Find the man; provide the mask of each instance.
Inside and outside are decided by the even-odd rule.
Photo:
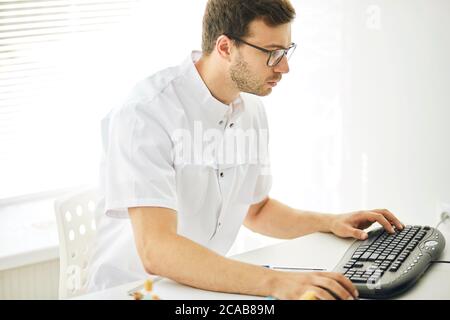
[[[309,212],[291,208],[269,197],[271,179],[267,157],[245,157],[250,148],[244,148],[244,157],[228,157],[236,148],[220,148],[236,141],[236,132],[254,132],[259,141],[249,140],[254,144],[266,146],[267,121],[263,105],[257,97],[269,95],[285,73],[289,73],[288,58],[296,46],[291,43],[291,24],[296,13],[288,0],[209,0],[204,14],[202,53],[194,52],[181,66],[165,70],[139,83],[124,104],[103,121],[105,155],[102,170],[102,184],[105,197],[97,218],[99,228],[96,253],[94,257],[89,287],[94,290],[146,278],[146,274],[157,274],[190,286],[215,291],[274,297],[280,299],[297,299],[308,292],[320,299],[354,299],[359,295],[352,283],[341,274],[280,272],[230,259],[224,256],[233,243],[242,223],[252,231],[278,238],[291,239],[315,232],[330,232],[340,237],[368,238],[364,230],[376,221],[390,232],[404,227],[392,213],[383,209],[337,215]]]

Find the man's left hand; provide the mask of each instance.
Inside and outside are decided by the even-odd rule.
[[[390,234],[395,232],[393,225],[398,230],[402,230],[405,226],[391,212],[386,209],[373,209],[375,210],[359,211],[331,216],[330,228],[330,232],[340,237],[345,238],[352,237],[361,240],[365,240],[368,238],[368,234],[364,230],[376,222],[380,223]]]

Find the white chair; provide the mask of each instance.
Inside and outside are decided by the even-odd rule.
[[[94,214],[98,199],[98,193],[96,188],[87,188],[80,191],[69,194],[55,201],[55,211],[59,237],[60,267],[59,294],[60,299],[70,298],[86,292],[89,261],[93,250],[93,243],[96,231],[95,218]]]

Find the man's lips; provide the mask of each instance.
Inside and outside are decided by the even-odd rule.
[[[266,82],[271,86],[274,87],[277,85],[280,80],[281,82],[281,78],[276,78],[278,79],[272,79]]]

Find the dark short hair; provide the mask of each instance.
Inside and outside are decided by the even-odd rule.
[[[248,28],[250,23],[257,19],[262,19],[268,26],[276,26],[291,22],[295,17],[295,10],[289,0],[208,0],[203,20],[202,49],[204,54],[209,55],[214,49],[217,38],[224,34],[232,35],[240,38],[248,35]]]

